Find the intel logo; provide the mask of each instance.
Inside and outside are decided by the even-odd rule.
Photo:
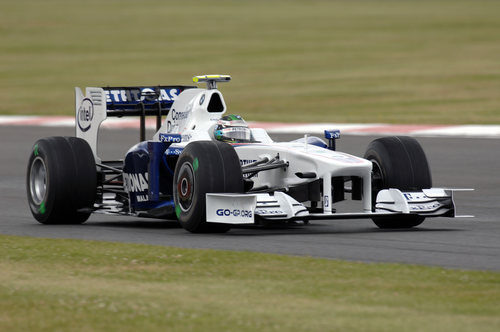
[[[81,131],[85,132],[89,130],[91,126],[92,121],[94,114],[94,110],[93,103],[90,98],[87,98],[83,99],[81,104],[79,108],[78,107],[77,122],[79,127]]]

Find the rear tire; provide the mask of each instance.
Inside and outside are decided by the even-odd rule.
[[[364,158],[372,162],[373,166],[372,177],[372,205],[375,210],[376,197],[379,191],[383,189],[394,188],[404,191],[418,191],[432,187],[432,181],[427,159],[423,150],[419,143],[414,138],[403,136],[378,138],[370,143],[365,154]],[[411,228],[420,225],[425,219],[425,217],[414,215],[400,217],[385,217],[371,218],[379,228]]]
[[[239,158],[232,146],[226,143],[215,141],[197,141],[187,145],[178,160],[175,168],[173,188],[175,208],[176,215],[182,227],[190,232],[196,233],[217,232],[227,232],[230,228],[229,224],[210,223],[206,222],[206,193],[244,193],[243,178]]]
[[[38,140],[33,147],[28,163],[26,184],[28,203],[35,219],[44,224],[79,224],[85,222],[91,213],[81,211],[92,208],[96,197],[96,168],[93,153],[87,142],[82,139],[74,137],[49,137]]]

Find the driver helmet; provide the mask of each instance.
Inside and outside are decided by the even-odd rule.
[[[251,132],[247,124],[240,115],[227,115],[218,120],[214,130],[214,137],[218,140],[224,142],[232,143],[251,142]]]

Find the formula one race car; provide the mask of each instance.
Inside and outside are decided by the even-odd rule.
[[[363,159],[336,150],[335,141],[339,136],[338,130],[325,130],[327,143],[318,137],[306,137],[289,142],[274,142],[264,129],[250,128],[239,115],[226,115],[226,103],[216,83],[230,81],[227,75],[208,75],[194,77],[195,83],[207,82],[206,90],[190,86],[151,86],[86,88],[86,94],[76,87],[76,137],[51,137],[40,139],[34,144],[27,168],[27,192],[30,209],[35,219],[44,224],[75,224],[85,222],[92,213],[175,219],[189,232],[225,232],[234,224],[263,224],[320,219],[371,218],[379,228],[409,228],[419,225],[428,217],[456,217],[452,189],[432,188],[431,176],[425,154],[417,141],[409,137],[385,137],[371,141]],[[108,117],[140,116],[141,141],[130,149],[122,160],[103,160],[97,153],[98,126]],[[361,201],[356,212],[339,212],[336,204],[346,199],[347,193],[353,201]],[[145,116],[157,116],[157,131],[149,141],[145,139]]]

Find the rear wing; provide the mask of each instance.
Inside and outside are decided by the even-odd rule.
[[[131,87],[87,87],[84,95],[81,89],[77,87],[75,88],[76,128],[76,136],[85,139],[89,144],[97,161],[101,160],[97,155],[97,137],[100,124],[108,117],[117,117],[140,116],[140,140],[145,141],[145,116],[156,116],[156,123],[157,131],[161,126],[161,122],[162,116],[167,115],[176,97],[183,91],[187,89],[196,88],[193,86],[133,86]]]

